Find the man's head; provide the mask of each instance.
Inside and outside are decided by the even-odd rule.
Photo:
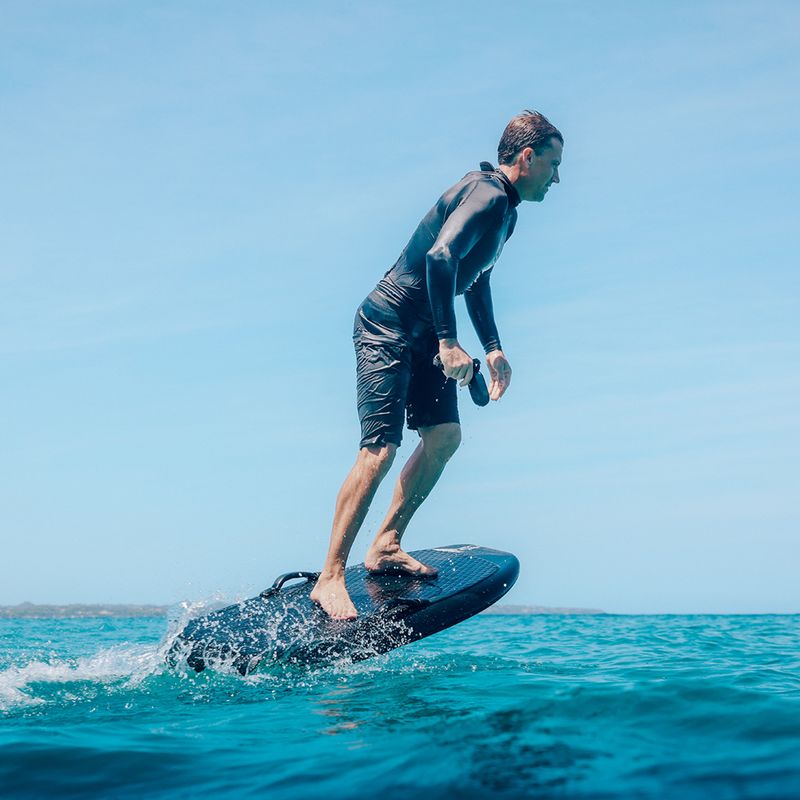
[[[563,135],[543,115],[535,111],[526,111],[512,118],[504,131],[498,146],[498,162],[504,172],[509,175],[522,199],[530,201],[541,201],[552,183],[560,182],[558,168],[561,162],[563,143]]]

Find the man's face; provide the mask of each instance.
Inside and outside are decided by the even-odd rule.
[[[520,174],[515,186],[522,200],[541,202],[544,198],[551,184],[560,182],[558,169],[561,162],[563,145],[557,138],[551,137],[549,145],[544,148],[538,156],[532,148],[525,148],[521,154],[520,163]]]

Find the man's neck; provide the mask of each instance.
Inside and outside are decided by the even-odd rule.
[[[508,165],[502,164],[498,166],[498,170],[503,172],[512,184],[516,183],[519,177],[519,167],[515,165]]]

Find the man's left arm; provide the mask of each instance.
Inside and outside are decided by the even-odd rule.
[[[491,382],[489,388],[489,395],[492,400],[498,400],[509,386],[511,378],[511,368],[502,350],[494,317],[490,283],[491,268],[478,277],[464,295],[468,313],[486,354],[486,362],[489,369]]]

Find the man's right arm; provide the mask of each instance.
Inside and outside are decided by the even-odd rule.
[[[500,221],[508,200],[484,182],[478,182],[471,189],[468,194],[448,216],[426,258],[427,285],[434,327],[439,339],[457,338],[454,300],[456,288],[456,277],[459,263],[486,232]]]
[[[484,183],[475,184],[465,198],[448,217],[427,256],[427,285],[434,327],[440,343],[440,355],[447,377],[460,379],[462,385],[470,381],[472,374],[472,359],[459,345],[457,339],[455,307],[456,277],[459,263],[491,226],[496,225],[505,210],[506,197],[499,195]]]

